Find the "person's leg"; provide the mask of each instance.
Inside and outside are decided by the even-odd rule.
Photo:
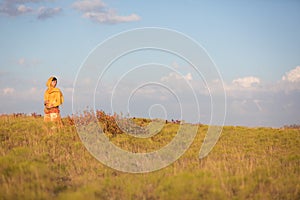
[[[50,122],[51,120],[50,114],[45,114],[44,117],[44,122]]]
[[[50,113],[51,119],[51,121],[56,123],[58,127],[58,128],[62,128],[62,124],[63,126],[61,118],[60,113]]]

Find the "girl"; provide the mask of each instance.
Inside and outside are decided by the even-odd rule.
[[[44,121],[47,122],[51,121],[52,122],[58,122],[61,126],[62,124],[60,114],[59,106],[63,103],[64,99],[63,100],[63,95],[59,88],[56,88],[57,82],[57,81],[56,77],[50,77],[45,85],[49,88],[45,91],[44,96],[44,113],[45,113],[44,117]]]

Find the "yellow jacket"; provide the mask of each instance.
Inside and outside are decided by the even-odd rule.
[[[56,107],[62,104],[64,101],[63,95],[59,88],[53,87],[51,84],[53,77],[50,77],[47,82],[46,85],[48,88],[45,92],[44,95],[44,102],[47,108],[48,107]]]

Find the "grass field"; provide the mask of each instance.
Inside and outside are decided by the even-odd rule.
[[[81,142],[74,126],[70,124],[67,118],[64,119],[64,127],[57,131],[49,131],[50,125],[45,125],[41,117],[24,117],[2,116],[0,120],[0,199],[136,199],[300,199],[300,129],[292,129],[252,128],[230,126],[224,127],[221,137],[209,155],[203,159],[199,160],[199,151],[208,127],[204,125],[199,126],[198,133],[193,143],[183,156],[171,165],[158,171],[140,174],[133,174],[120,172],[105,166],[90,155]],[[130,138],[127,134],[107,134],[111,141],[122,148],[137,152],[141,151],[157,149],[166,144],[173,138],[179,125],[168,123],[160,133],[151,138],[145,139]]]

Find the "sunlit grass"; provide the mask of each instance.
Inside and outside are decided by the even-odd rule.
[[[64,127],[59,130],[51,130],[52,124],[45,125],[42,118],[3,116],[0,119],[0,199],[152,199],[300,199],[300,129],[292,129],[253,128],[237,127],[224,127],[222,135],[216,145],[206,158],[199,160],[199,151],[208,127],[204,125],[199,126],[198,133],[193,143],[183,156],[171,165],[161,170],[143,174],[132,174],[120,172],[105,166],[90,155],[81,142],[74,126],[69,119],[64,118]],[[161,132],[150,138],[143,139],[123,134],[106,133],[111,142],[124,149],[135,152],[148,152],[156,150],[168,144],[174,137],[180,125],[167,123]],[[134,119],[138,123],[143,123],[145,127],[149,122],[142,119]]]

